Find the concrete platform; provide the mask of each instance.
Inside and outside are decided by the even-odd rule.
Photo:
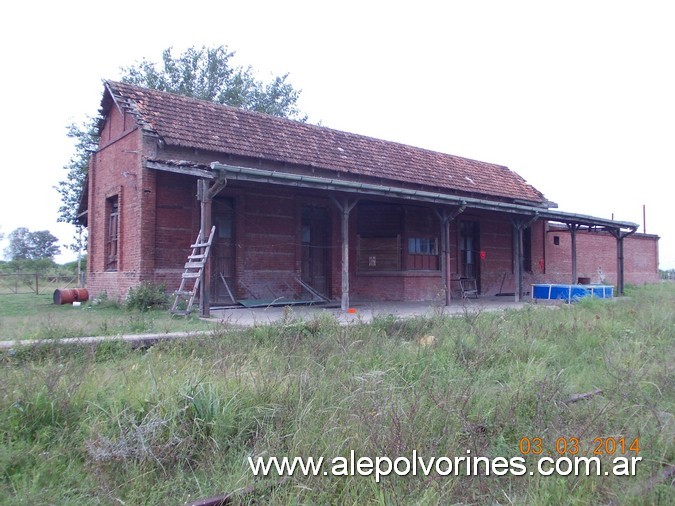
[[[407,318],[417,316],[427,316],[461,314],[467,311],[497,311],[509,309],[519,309],[531,302],[528,296],[525,302],[514,302],[512,297],[500,297],[480,297],[476,299],[454,299],[449,307],[430,302],[354,302],[350,307],[357,312],[351,313],[340,310],[339,304],[333,305],[312,306],[306,305],[302,306],[284,307],[272,306],[264,308],[240,308],[211,310],[211,319],[241,326],[250,326],[270,324],[281,320],[290,312],[293,316],[308,320],[323,317],[327,314],[333,316],[341,325],[356,322],[368,323],[376,316],[386,316],[390,315],[400,318]]]

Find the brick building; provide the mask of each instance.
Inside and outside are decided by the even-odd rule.
[[[444,154],[115,82],[106,82],[103,96],[100,147],[91,159],[82,215],[89,229],[88,286],[92,296],[104,292],[113,297],[123,297],[129,288],[145,280],[165,283],[169,291],[177,288],[189,250],[205,217],[216,226],[209,276],[205,281],[211,303],[227,304],[239,299],[299,298],[307,295],[305,285],[331,299],[354,300],[446,300],[459,292],[459,278],[474,278],[481,294],[513,293],[518,299],[532,282],[571,282],[581,276],[622,286],[623,278],[632,284],[658,281],[658,236],[636,234],[636,224],[561,212],[538,191],[507,167]],[[206,208],[197,194],[199,182],[214,194]]]

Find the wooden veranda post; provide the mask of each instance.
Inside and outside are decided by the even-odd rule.
[[[522,269],[523,265],[522,248],[522,220],[512,220],[514,233],[513,238],[514,262],[514,277],[516,286],[514,292],[514,302],[520,302],[522,297]]]
[[[515,302],[521,302],[523,295],[523,273],[524,269],[523,244],[523,230],[531,226],[538,218],[538,214],[536,214],[527,220],[518,218],[512,219],[514,234],[514,242],[513,246],[514,254],[514,270],[516,285],[515,294],[514,298]]]
[[[333,197],[333,201],[341,212],[341,242],[342,246],[341,271],[341,310],[346,311],[349,307],[349,255],[349,219],[350,213],[359,200],[355,200],[350,203],[349,199],[345,197],[342,202]]]
[[[208,179],[203,178],[198,180],[197,191],[197,197],[201,201],[200,212],[200,240],[202,243],[206,241],[212,226],[212,199],[226,186],[227,182],[223,171],[218,171],[216,179],[213,183]],[[200,316],[204,318],[210,317],[210,299],[211,262],[209,257],[205,262],[200,281]]]
[[[620,295],[624,295],[624,237],[620,234],[618,234],[617,238],[617,290]]]
[[[624,244],[623,239],[631,234],[635,233],[636,229],[632,229],[628,231],[623,231],[617,228],[618,229],[609,229],[609,231],[615,238],[617,242],[617,293],[620,295],[624,295]]]
[[[567,226],[570,231],[571,235],[571,257],[572,279],[571,283],[576,284],[578,280],[577,273],[577,236],[576,232],[580,229],[580,225],[576,223],[567,223]]]
[[[442,285],[444,293],[445,306],[449,306],[451,302],[451,281],[449,231],[450,223],[460,214],[466,209],[466,205],[464,204],[452,212],[446,209],[441,210],[433,209],[439,219],[440,223],[441,249],[441,269]]]
[[[211,215],[212,206],[211,205],[211,200],[208,196],[208,191],[210,183],[208,179],[198,179],[198,197],[201,202],[200,211],[200,233],[198,242],[202,243],[205,242],[205,236],[208,230],[210,230],[212,220]],[[209,299],[210,281],[210,262],[208,258],[203,268],[200,283],[200,316],[205,318],[210,316],[210,303]]]
[[[440,222],[440,228],[441,268],[442,285],[444,293],[444,305],[449,306],[451,301],[449,271],[450,271],[449,266],[448,251],[449,221],[443,216],[439,214]]]

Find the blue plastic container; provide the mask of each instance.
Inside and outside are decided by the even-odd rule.
[[[613,286],[609,285],[589,285],[567,284],[532,284],[532,296],[534,299],[553,300],[563,300],[569,303],[584,297],[613,298]]]

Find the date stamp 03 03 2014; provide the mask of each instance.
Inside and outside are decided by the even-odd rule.
[[[535,456],[546,455],[550,456],[555,455],[563,456],[568,455],[584,455],[605,456],[624,455],[631,452],[636,456],[639,454],[640,449],[639,438],[611,437],[596,437],[584,444],[576,437],[559,437],[553,441],[548,442],[539,437],[522,437],[519,441],[519,445],[518,449],[521,455],[533,455]]]
[[[642,460],[638,455],[640,451],[640,445],[639,438],[611,437],[595,437],[584,443],[578,437],[559,437],[551,442],[539,437],[522,437],[519,441],[518,449],[522,456],[533,456],[537,458],[539,473],[545,475],[555,474],[566,475],[573,471],[577,476],[579,471],[577,467],[580,463],[586,466],[586,475],[592,474],[589,466],[593,463],[596,467],[596,474],[600,475],[601,460],[608,458],[612,459],[612,472],[604,471],[604,475],[635,476],[636,472],[636,464]],[[543,464],[549,463],[553,467],[545,471]],[[574,465],[570,459],[575,460]]]

